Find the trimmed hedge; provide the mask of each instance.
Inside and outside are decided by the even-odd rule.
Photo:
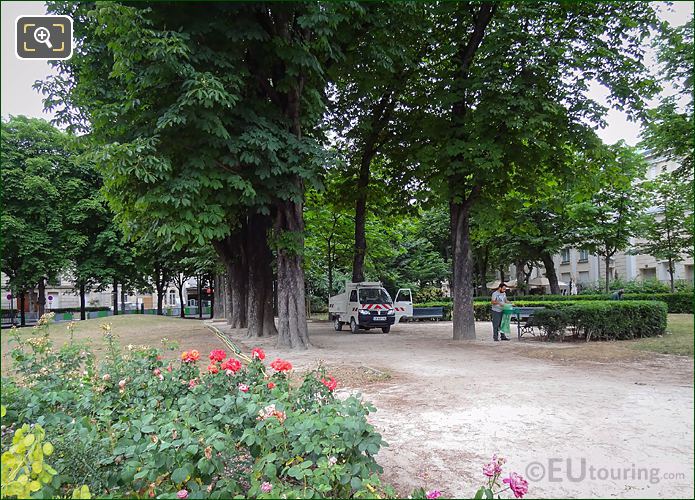
[[[562,337],[567,328],[571,328],[576,336],[582,336],[588,340],[594,339],[605,340],[621,340],[655,336],[665,334],[667,322],[667,305],[661,301],[641,301],[623,300],[621,301],[601,301],[565,303],[554,305],[544,310],[536,312],[532,318],[533,325],[542,329],[549,338]]]
[[[694,296],[693,292],[678,292],[674,293],[627,293],[623,295],[623,300],[658,300],[667,304],[669,313],[684,313],[693,314],[693,308]],[[590,295],[531,295],[514,297],[510,296],[510,300],[515,303],[538,302],[556,302],[599,301],[604,301],[611,300],[611,294],[594,294]],[[474,303],[489,303],[492,297],[474,297]],[[451,301],[436,302],[437,307],[443,304],[451,305]]]

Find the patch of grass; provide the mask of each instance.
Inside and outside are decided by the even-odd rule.
[[[663,354],[672,354],[693,357],[695,337],[694,334],[694,314],[668,314],[667,334],[661,337],[655,338],[642,339],[631,344],[632,349],[651,351]]]
[[[163,347],[160,340],[165,337],[178,343],[180,348],[175,351],[164,351],[164,358],[177,358],[183,350],[198,349],[204,357],[213,349],[225,348],[214,334],[200,320],[144,315],[120,315],[103,318],[98,318],[75,322],[74,337],[75,341],[84,341],[89,343],[97,356],[104,351],[103,331],[100,326],[105,323],[112,323],[112,331],[122,346],[133,345],[148,345],[154,347]],[[58,348],[69,341],[68,322],[52,323],[49,328],[50,337],[54,343],[54,348]],[[11,361],[7,355],[14,345],[10,344],[11,334],[10,329],[3,329],[1,336],[2,372],[7,373],[11,367]],[[23,339],[36,335],[32,327],[26,327],[18,330]]]

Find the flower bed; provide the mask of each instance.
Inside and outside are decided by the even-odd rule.
[[[107,348],[100,363],[87,345],[73,341],[71,324],[67,327],[71,340],[55,351],[46,329],[51,314],[41,318],[32,337],[24,340],[14,331],[11,355],[17,377],[3,378],[2,496],[21,496],[28,491],[46,498],[72,496],[76,498],[102,497],[173,498],[349,498],[393,498],[396,492],[380,481],[381,468],[374,458],[385,443],[366,418],[375,408],[353,395],[340,399],[333,395],[339,382],[320,367],[306,374],[299,385],[290,382],[291,362],[278,358],[266,364],[264,350],[255,347],[248,356],[234,348],[233,352],[217,349],[205,355],[196,350],[184,351],[175,362],[164,360],[162,350],[140,345],[121,350],[109,324],[102,325]],[[412,493],[413,498],[438,498],[441,491],[419,489]],[[175,345],[163,338],[164,349],[175,349]],[[33,468],[40,461],[44,472]]]
[[[393,494],[380,485],[375,457],[384,441],[365,418],[374,408],[353,396],[341,401],[332,395],[338,383],[320,370],[308,373],[298,389],[290,386],[288,374],[293,368],[289,361],[278,359],[265,366],[263,350],[255,349],[252,357],[230,358],[225,351],[215,350],[207,357],[194,350],[183,353],[179,362],[165,362],[157,349],[136,345],[122,353],[108,325],[103,326],[108,347],[105,361],[97,365],[93,352],[75,341],[54,352],[46,332],[25,341],[16,336],[12,355],[20,379],[3,379],[3,403],[7,408],[7,424],[41,423],[51,437],[55,452],[52,457],[57,479],[44,487],[44,496],[62,495],[85,482],[95,496],[219,498],[239,495],[255,497],[366,497]]]

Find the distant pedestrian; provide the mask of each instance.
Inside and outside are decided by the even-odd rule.
[[[622,300],[623,295],[624,293],[624,289],[620,288],[622,289],[620,289],[616,291],[611,295],[611,299],[614,300]]]
[[[506,291],[507,287],[505,283],[501,282],[496,290],[492,294],[492,315],[493,337],[494,341],[500,341],[499,330],[503,313],[504,305],[509,303],[506,296]],[[510,339],[502,333],[501,338],[502,341],[507,341]]]

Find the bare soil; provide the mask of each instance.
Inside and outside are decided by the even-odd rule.
[[[527,339],[492,343],[490,323],[477,324],[478,341],[452,342],[450,322],[398,324],[390,334],[335,332],[328,322],[310,322],[311,350],[296,352],[276,348],[274,339],[245,340],[242,332],[230,334],[245,347],[262,346],[271,360],[279,356],[291,360],[297,370],[310,369],[322,361],[339,380],[341,394],[357,391],[379,410],[369,418],[390,445],[379,453],[378,461],[384,468],[384,476],[404,497],[417,486],[440,489],[449,497],[471,497],[482,482],[481,466],[496,452],[508,458],[507,471],[516,471],[529,478],[530,497],[621,497],[632,498],[659,497],[693,498],[693,358],[636,351],[618,343],[547,343]]]

